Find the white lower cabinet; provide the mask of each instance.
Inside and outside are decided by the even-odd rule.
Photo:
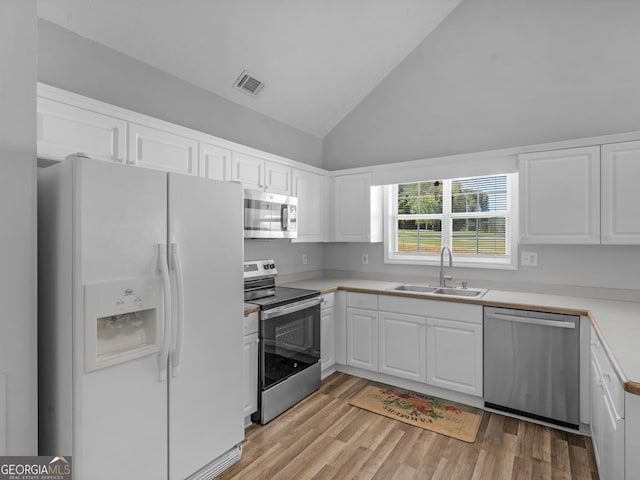
[[[244,317],[243,367],[243,408],[245,419],[258,410],[258,354],[259,338],[258,334],[259,314],[255,312]],[[245,423],[249,423],[248,419]]]
[[[353,308],[347,308],[347,365],[364,369],[376,372],[378,371],[378,311]]]
[[[348,292],[346,302],[346,357],[346,365],[378,372],[378,324],[377,295]]]
[[[322,295],[323,299],[321,306],[321,370],[324,372],[333,367],[336,362],[336,343],[335,339],[336,333],[336,325],[334,303],[334,294],[331,293]]]
[[[426,382],[425,353],[425,331],[426,321],[425,317],[384,311],[379,311],[378,316],[379,324],[379,372],[420,382]]]
[[[464,322],[438,318],[427,317],[427,384],[472,395],[483,396],[483,357],[482,353],[483,343],[483,335],[482,324]]]
[[[625,479],[625,439],[624,390],[594,331],[592,329],[591,360],[591,428],[593,445],[600,478],[604,480],[612,480]],[[626,478],[636,478],[628,474]]]

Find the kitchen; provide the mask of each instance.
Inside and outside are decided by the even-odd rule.
[[[631,2],[610,2],[606,9],[594,2],[578,7],[576,2],[546,3],[538,9],[519,4],[502,11],[496,2],[462,2],[405,61],[323,140],[233,105],[154,68],[37,17],[35,2],[21,2],[14,18],[4,15],[8,46],[18,42],[22,48],[4,53],[11,83],[2,91],[11,91],[3,118],[3,157],[28,159],[3,165],[5,204],[15,207],[6,213],[15,253],[2,271],[26,271],[24,278],[3,278],[3,304],[12,306],[8,317],[26,319],[20,324],[3,326],[3,338],[12,338],[11,345],[3,346],[2,367],[23,357],[21,378],[35,378],[35,359],[24,355],[16,345],[30,345],[35,352],[35,270],[33,225],[35,220],[36,81],[242,144],[315,167],[330,170],[368,167],[387,163],[529,145],[536,145],[638,131],[637,117],[629,101],[637,92],[637,73],[628,59],[631,46],[638,43],[632,23],[638,12]],[[510,271],[455,267],[453,276],[474,286],[551,292],[560,288],[566,294],[588,296],[595,292],[631,296],[638,291],[638,251],[635,245],[535,245],[527,250],[538,254],[538,266]],[[382,243],[292,243],[276,241],[246,240],[246,259],[275,258],[283,282],[295,281],[315,272],[351,272],[362,277],[387,277],[390,281],[427,283],[438,277],[437,267],[385,264]],[[34,452],[34,383],[27,381],[15,387],[10,381],[7,426],[9,434],[6,452]],[[419,94],[407,85],[417,74],[423,86]],[[451,79],[474,79],[460,84],[451,83]],[[222,118],[208,114],[208,110],[223,112]],[[429,125],[430,130],[422,131],[416,125]],[[369,118],[379,119],[377,125],[370,125]]]

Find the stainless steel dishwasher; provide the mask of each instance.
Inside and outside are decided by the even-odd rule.
[[[579,429],[579,396],[580,316],[491,307],[484,307],[484,392],[485,406],[546,421],[575,429]]]

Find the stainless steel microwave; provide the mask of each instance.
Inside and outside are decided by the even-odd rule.
[[[295,197],[245,189],[244,194],[244,238],[297,238],[297,215],[298,199]]]

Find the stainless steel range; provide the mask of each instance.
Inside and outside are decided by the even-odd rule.
[[[244,282],[245,302],[260,306],[258,411],[251,416],[253,421],[265,424],[319,388],[321,376],[320,355],[320,307],[321,299],[319,291],[275,286],[275,280],[277,273],[275,262],[270,260],[244,262]]]

